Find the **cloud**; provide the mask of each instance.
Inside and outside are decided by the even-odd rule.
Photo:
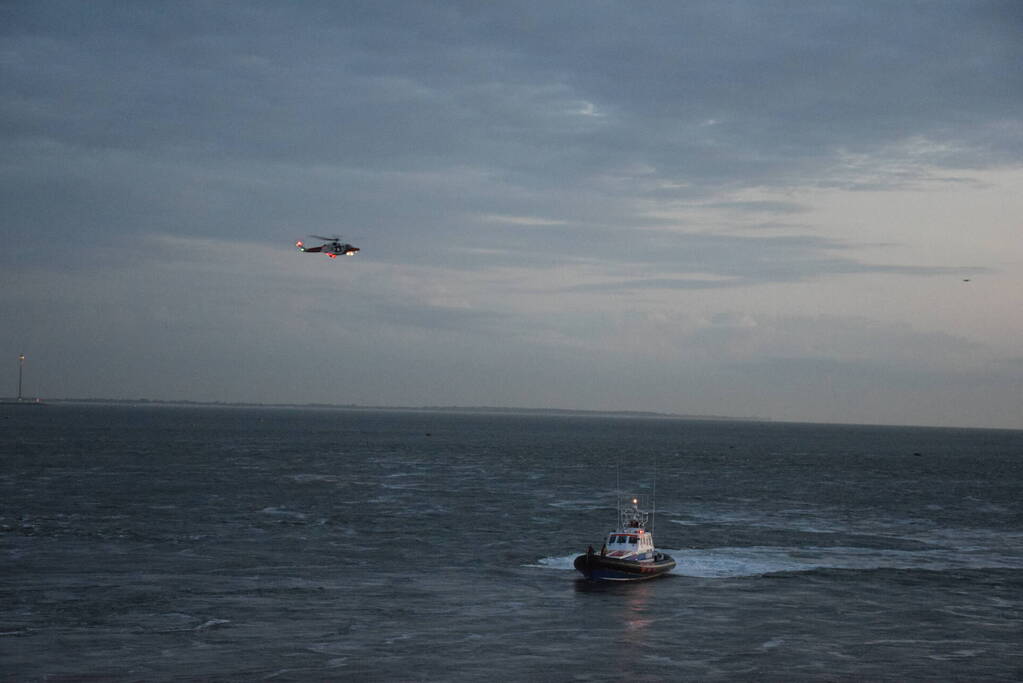
[[[8,11],[6,76],[20,106],[7,108],[5,122],[28,134],[44,135],[78,145],[138,149],[271,162],[284,160],[409,170],[427,163],[497,166],[512,172],[554,162],[557,172],[588,175],[605,170],[608,159],[635,158],[670,176],[698,180],[727,173],[748,178],[792,165],[829,163],[840,150],[872,152],[912,137],[945,141],[960,159],[982,151],[984,161],[1017,159],[1012,150],[993,148],[990,132],[1004,145],[1008,112],[1018,100],[1019,75],[1010,66],[1020,52],[1012,27],[1020,12],[1010,3],[933,3],[925,13],[907,5],[875,4],[821,8],[750,2],[543,7],[523,5],[475,7],[392,1],[386,11],[321,6],[298,10],[273,4],[189,5],[170,13],[153,4],[131,8],[105,3],[28,5]]]
[[[395,0],[345,3],[7,3],[0,10],[0,202],[4,204],[1,317],[11,323],[0,338],[8,352],[31,341],[51,357],[78,360],[46,379],[79,394],[103,376],[105,392],[225,398],[297,397],[430,402],[431,390],[481,401],[666,409],[680,401],[687,412],[767,412],[731,399],[713,373],[729,373],[726,350],[750,344],[749,366],[813,373],[819,355],[791,338],[777,348],[751,342],[781,321],[832,312],[805,334],[816,339],[827,326],[855,338],[845,323],[871,309],[874,322],[902,318],[923,335],[954,326],[969,312],[976,355],[987,356],[1020,326],[1004,293],[966,304],[929,283],[985,274],[992,292],[1018,291],[1014,186],[1023,148],[1021,6],[1012,1],[813,4],[745,0],[623,3],[517,1],[503,4]],[[364,250],[343,264],[296,253],[290,245],[307,234],[339,234]],[[880,353],[898,334],[868,326],[864,356],[825,361],[898,370],[914,362]],[[706,372],[687,363],[668,373],[661,362],[679,344],[714,362]],[[672,383],[700,385],[709,408],[680,399]],[[770,406],[770,373],[765,372],[760,394]],[[954,382],[937,364],[920,371]]]
[[[513,216],[490,214],[481,216],[480,220],[487,222],[533,227],[564,225],[567,222],[563,220],[523,216]]]
[[[157,4],[49,3],[7,7],[0,81],[4,199],[13,232],[42,231],[69,240],[86,231],[95,242],[153,231],[272,240],[285,225],[307,232],[383,231],[416,243],[428,231],[431,253],[501,240],[499,220],[473,220],[471,215],[537,217],[557,225],[638,227],[637,199],[695,198],[714,208],[750,215],[799,214],[805,207],[778,198],[730,199],[721,194],[739,187],[807,184],[866,186],[905,181],[946,164],[964,168],[1017,162],[1023,126],[1005,115],[1020,105],[1018,61],[1023,51],[1010,28],[1020,15],[1011,3],[932,3],[925,13],[906,5],[807,7],[755,2],[619,5],[517,3],[509,7],[393,2],[379,9],[366,4],[305,6],[184,4],[171,12]]]
[[[801,213],[807,210],[805,206],[797,203],[773,200],[761,200],[759,201],[743,201],[715,202],[707,204],[707,208],[733,210],[739,212],[748,212],[758,214],[790,214]]]

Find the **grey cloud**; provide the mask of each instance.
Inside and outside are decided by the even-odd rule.
[[[600,317],[559,323],[530,310],[537,298],[595,292],[722,288],[802,281],[839,274],[957,277],[986,267],[873,264],[860,256],[857,238],[827,239],[801,223],[805,208],[770,190],[816,187],[893,189],[921,179],[955,181],[960,169],[1018,166],[1023,153],[1022,5],[1008,1],[798,3],[751,0],[484,3],[456,0],[309,2],[47,2],[0,3],[0,200],[4,207],[0,269],[8,289],[0,298],[4,349],[30,338],[52,358],[100,357],[115,340],[121,361],[104,360],[112,394],[127,386],[188,396],[190,374],[211,399],[273,394],[277,385],[316,401],[334,396],[340,366],[357,396],[403,396],[406,373],[424,401],[470,358],[460,389],[489,402],[500,400],[503,370],[518,396],[551,402],[595,395],[671,401],[678,394],[662,367],[594,348],[581,355],[547,340],[601,329]],[[289,253],[301,262],[278,259],[299,238],[309,234],[340,234],[364,248],[356,261],[340,264]],[[94,374],[88,362],[52,371],[48,381],[86,388]],[[709,226],[670,213],[692,207],[715,212]],[[187,238],[209,246],[185,253],[153,236]],[[522,276],[483,286],[483,272],[496,268]],[[431,298],[417,289],[437,280],[453,294]],[[486,296],[500,302],[510,286],[520,298],[514,306],[486,305]],[[491,287],[463,306],[458,296],[474,286]],[[753,186],[771,201],[740,201]],[[696,371],[678,371],[671,382],[697,381]],[[492,215],[537,219],[492,222]],[[391,282],[414,268],[415,278]],[[764,412],[736,404],[742,414]]]
[[[570,292],[585,292],[618,293],[643,290],[699,290],[733,288],[754,284],[755,280],[740,277],[715,279],[685,278],[643,278],[574,285],[563,290]]]
[[[717,202],[709,203],[705,205],[708,208],[732,210],[739,212],[761,213],[792,214],[805,212],[808,208],[804,205],[793,202],[773,201],[765,200],[763,201],[745,201]]]
[[[304,5],[301,11],[275,4],[180,4],[172,11],[155,4],[33,4],[9,12],[7,78],[24,100],[46,114],[41,121],[9,111],[5,124],[89,144],[186,148],[195,154],[411,167],[428,159],[503,166],[507,172],[551,162],[575,174],[595,172],[626,154],[682,177],[729,174],[750,177],[832,155],[837,147],[866,148],[922,132],[994,152],[984,134],[1019,103],[1020,73],[1009,66],[1022,54],[1011,27],[1020,16],[1011,3],[929,3],[925,12],[911,5],[875,3],[821,7],[771,3],[686,3],[479,6],[409,2],[381,4]],[[607,114],[604,123],[569,114],[573,102],[586,101]],[[556,157],[545,145],[558,141]]]
[[[977,268],[959,268],[880,265],[840,260],[818,261],[806,263],[781,263],[755,270],[751,268],[749,274],[728,276],[713,279],[682,277],[641,278],[612,280],[596,283],[574,285],[563,290],[569,292],[625,292],[647,290],[699,290],[747,287],[764,284],[794,282],[842,274],[892,274],[914,276],[959,276],[977,273]]]
[[[622,202],[665,194],[654,179],[676,183],[675,196],[706,198],[724,187],[791,182],[850,184],[849,176],[828,171],[842,153],[873,151],[911,135],[936,141],[916,162],[995,164],[1019,160],[1023,126],[1009,116],[1022,102],[1019,64],[1023,50],[1012,29],[1020,14],[1011,2],[818,5],[748,2],[609,4],[580,3],[487,5],[427,2],[274,4],[53,3],[6,5],[0,83],[4,187],[13,229],[40,228],[70,238],[86,229],[94,237],[157,231],[278,238],[277,230],[297,221],[314,233],[344,219],[332,232],[394,231],[416,241],[423,230],[457,246],[485,235],[501,242],[499,230],[453,218],[453,212],[500,212],[511,194],[538,212],[582,225],[602,221],[635,227],[640,220]],[[794,213],[795,204],[733,203],[726,207],[751,213]],[[448,174],[462,183],[424,186],[419,173]],[[332,175],[312,177],[309,165],[334,170]],[[647,167],[646,176],[624,170]]]

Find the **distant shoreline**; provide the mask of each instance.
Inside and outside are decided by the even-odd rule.
[[[355,404],[302,403],[272,403],[166,400],[158,399],[50,398],[45,401],[50,405],[73,404],[128,405],[197,407],[270,408],[300,408],[330,410],[416,412],[496,414],[627,417],[653,419],[672,419],[714,421],[757,422],[770,422],[768,418],[678,414],[649,411],[560,409],[552,408],[524,408],[493,406],[370,406]]]

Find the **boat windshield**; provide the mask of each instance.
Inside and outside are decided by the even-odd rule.
[[[639,541],[636,536],[617,535],[612,534],[609,538],[608,541],[609,544],[635,544]]]

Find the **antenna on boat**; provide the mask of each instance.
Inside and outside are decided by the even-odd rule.
[[[657,456],[655,452],[654,465],[654,476],[652,502],[652,510],[650,528],[651,534],[653,531],[655,526],[656,514],[656,495],[657,473]]]
[[[621,493],[620,478],[620,461],[616,465],[616,476],[617,498],[617,517],[615,523],[616,530],[622,523]]]

